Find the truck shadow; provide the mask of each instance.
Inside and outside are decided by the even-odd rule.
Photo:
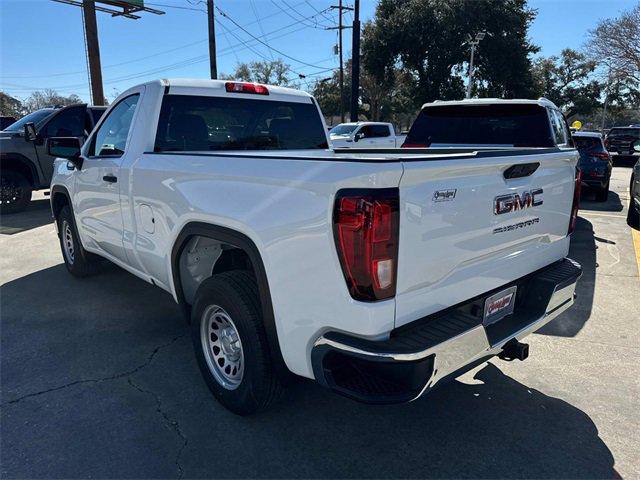
[[[475,373],[476,385],[455,381],[408,405],[377,407],[362,405],[330,393],[308,380],[293,383],[282,401],[267,413],[244,419],[227,412],[212,398],[197,369],[186,326],[170,296],[111,265],[101,275],[80,281],[70,276],[61,263],[2,285],[2,387],[3,402],[85,378],[105,379],[42,395],[11,406],[11,415],[6,418],[3,457],[7,470],[16,476],[73,477],[84,471],[107,477],[135,476],[135,466],[162,463],[168,453],[179,449],[178,436],[166,439],[165,415],[186,440],[176,459],[185,478],[205,477],[234,478],[372,478],[476,477],[493,478],[615,478],[614,459],[590,418],[576,407],[523,385],[489,364]],[[75,430],[80,418],[98,427],[108,425],[108,435],[92,435],[90,427],[81,435],[64,436],[64,450],[74,455],[60,455],[56,445],[61,429]],[[136,385],[150,393],[142,396],[117,374],[130,371]],[[157,356],[140,368],[155,348]],[[39,457],[47,461],[29,462],[24,459]],[[174,471],[155,476],[175,476]],[[159,420],[150,424],[148,414]],[[114,410],[128,415],[113,415]]]
[[[36,228],[44,225],[53,223],[49,199],[43,198],[41,199],[34,199],[24,211],[12,214],[0,215],[0,234],[11,235]]]
[[[580,206],[580,210],[607,212],[623,212],[624,206],[619,196],[616,192],[610,190],[607,201],[603,202],[599,202],[595,201],[595,191],[585,188],[581,193]]]
[[[577,300],[571,308],[536,332],[538,334],[568,337],[573,337],[577,335],[591,316],[595,286],[595,280],[597,264],[596,259],[596,240],[591,222],[582,217],[578,217],[575,231],[572,235],[569,253],[569,258],[576,260],[583,267],[583,273],[576,287]]]

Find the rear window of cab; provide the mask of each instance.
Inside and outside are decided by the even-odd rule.
[[[312,102],[306,103],[290,102],[234,97],[210,97],[183,95],[166,95],[163,100],[159,119],[154,151],[159,152],[190,151],[278,150],[323,149],[328,148],[324,127],[317,108]]]
[[[552,147],[556,145],[551,132],[549,117],[546,109],[538,105],[524,104],[456,105],[429,106],[422,109],[407,135],[406,143],[426,146],[449,145],[481,145],[527,147]]]

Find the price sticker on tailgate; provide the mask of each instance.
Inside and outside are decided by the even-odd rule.
[[[483,323],[486,326],[494,323],[513,312],[515,304],[517,286],[513,286],[489,297],[485,300]]]

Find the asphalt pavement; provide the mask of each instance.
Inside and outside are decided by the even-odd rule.
[[[273,410],[245,419],[227,412],[211,396],[198,372],[186,326],[171,296],[115,267],[105,266],[101,274],[81,281],[70,276],[64,267],[46,199],[41,193],[28,211],[0,219],[0,475],[4,478],[200,478],[346,477],[353,478],[481,477],[491,478],[640,478],[640,251],[634,250],[632,230],[626,225],[630,161],[614,168],[609,201],[598,204],[586,191],[569,255],[584,266],[576,306],[529,338],[531,356],[524,363],[493,360],[411,404],[396,406],[366,406],[335,395],[306,380],[297,381]]]

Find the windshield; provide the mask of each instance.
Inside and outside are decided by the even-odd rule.
[[[523,104],[491,105],[447,105],[426,107],[419,114],[410,130],[406,140],[407,144],[423,145],[427,147],[437,144],[448,145],[481,145],[527,147],[553,147],[555,144],[552,138],[546,109],[537,105]]]
[[[347,136],[351,134],[357,127],[357,124],[339,124],[330,130],[330,135],[343,136]]]
[[[609,132],[609,136],[629,136],[640,137],[640,128],[636,129],[634,128],[618,129],[614,128]]]
[[[23,117],[5,129],[4,131],[11,132],[21,132],[24,128],[24,124],[32,122],[36,125],[50,115],[56,110],[52,109],[42,109],[31,113]]]
[[[600,138],[596,137],[577,136],[573,136],[574,144],[578,150],[590,150],[599,148],[604,149]]]

